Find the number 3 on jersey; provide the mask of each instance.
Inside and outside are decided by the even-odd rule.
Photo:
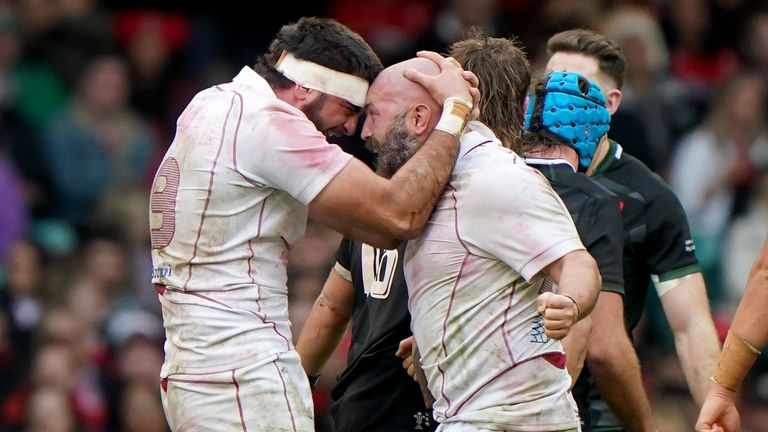
[[[167,247],[170,243],[175,232],[175,215],[176,199],[178,192],[180,176],[180,170],[177,161],[173,158],[169,157],[163,163],[158,171],[152,186],[150,201],[150,221],[151,245],[153,249],[161,249]]]
[[[364,288],[366,294],[374,298],[384,299],[388,297],[394,277],[399,258],[398,254],[398,250],[390,250],[375,248],[363,243],[361,250],[362,268]]]

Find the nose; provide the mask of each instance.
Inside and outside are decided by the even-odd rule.
[[[344,133],[346,136],[350,136],[354,134],[357,128],[358,121],[359,119],[359,115],[354,115],[347,119],[343,126]]]
[[[370,127],[369,124],[368,118],[366,117],[361,130],[361,139],[366,140],[370,139],[372,136],[372,132]]]

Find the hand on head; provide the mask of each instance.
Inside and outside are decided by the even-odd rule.
[[[448,97],[458,97],[466,101],[469,106],[476,106],[480,99],[480,93],[478,88],[479,82],[477,78],[472,72],[464,71],[456,60],[430,51],[419,51],[416,56],[431,60],[439,67],[440,71],[437,75],[430,75],[412,68],[405,69],[402,73],[404,77],[424,87],[436,102],[442,104]]]

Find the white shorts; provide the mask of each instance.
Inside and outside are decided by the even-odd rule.
[[[175,374],[162,380],[161,395],[166,418],[172,431],[246,431],[251,432],[264,431],[275,432],[280,431],[301,432],[314,430],[313,403],[308,381],[296,352],[292,351],[277,355],[255,364],[223,372],[208,374]]]
[[[458,422],[456,423],[446,424],[442,424],[437,428],[437,432],[499,432],[495,430],[484,429],[480,429],[471,424],[467,423],[462,423]],[[546,431],[549,432],[581,432],[580,425],[578,428],[558,431]]]

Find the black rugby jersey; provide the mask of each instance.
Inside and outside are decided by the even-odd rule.
[[[624,295],[624,282],[622,266],[623,236],[623,228],[618,197],[609,190],[585,175],[576,172],[564,159],[547,159],[527,158],[526,163],[540,171],[549,181],[555,191],[565,204],[573,220],[583,244],[596,261],[603,281],[602,290]],[[590,430],[591,419],[589,399],[591,383],[586,363],[573,389],[572,394],[577,404],[584,430]]]
[[[671,280],[701,271],[685,213],[677,197],[660,177],[639,160],[624,152],[620,145],[611,140],[608,156],[597,168],[592,177],[619,197],[621,202],[624,231],[624,258],[625,320],[630,331],[635,328],[641,318],[652,275],[663,281]]]
[[[679,278],[700,271],[686,215],[677,197],[661,177],[636,158],[624,152],[620,145],[611,140],[607,157],[600,164],[593,175],[593,179],[610,190],[619,197],[624,230],[624,244],[623,265],[625,294],[624,301],[625,324],[630,333],[637,325],[642,315],[647,294],[652,282],[652,275],[662,282]],[[620,423],[600,395],[585,367],[573,390],[575,398],[583,400],[587,393],[590,409],[587,418],[591,418],[591,426],[583,430],[621,430]]]
[[[337,265],[348,271],[354,287],[355,296],[351,330],[352,340],[348,355],[347,368],[339,375],[337,383],[332,392],[334,403],[332,410],[336,430],[345,432],[360,431],[434,431],[437,426],[431,411],[425,407],[419,386],[402,367],[402,359],[395,356],[400,341],[411,336],[407,290],[403,273],[404,242],[397,250],[391,251],[372,247],[357,241],[345,238],[342,242],[337,253]]]
[[[622,222],[618,198],[610,191],[585,175],[576,172],[566,160],[557,159],[526,158],[526,163],[540,171],[549,181],[552,187],[568,209],[582,243],[596,261],[602,278],[602,290],[614,292],[624,295],[624,282],[621,257],[623,245]]]

